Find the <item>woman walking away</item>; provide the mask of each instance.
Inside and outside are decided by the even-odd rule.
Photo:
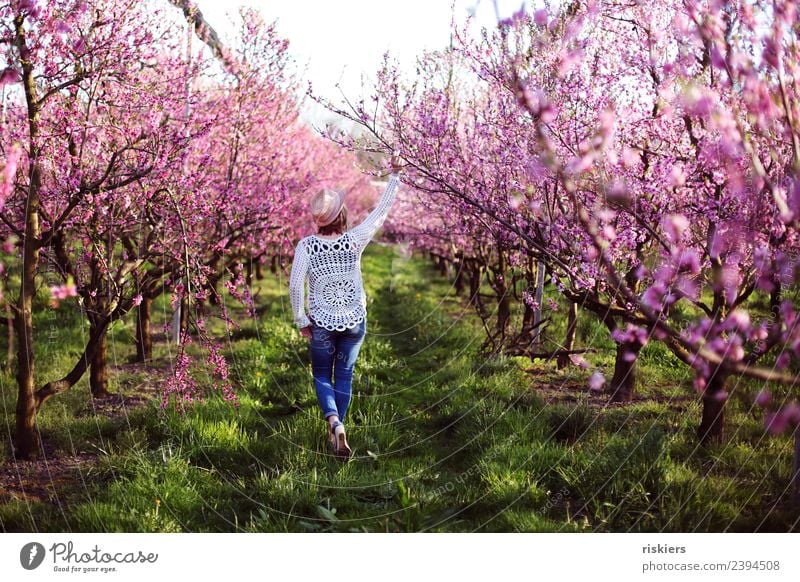
[[[400,165],[397,157],[393,155],[388,183],[377,205],[361,224],[349,229],[343,193],[326,189],[315,194],[310,201],[310,210],[319,232],[300,240],[296,248],[290,278],[290,295],[294,319],[302,334],[310,340],[310,351],[315,392],[328,426],[328,440],[337,458],[348,459],[351,453],[343,423],[351,398],[354,366],[366,333],[366,297],[363,287],[360,261],[363,251],[385,220],[394,201],[399,179]],[[309,284],[308,309],[306,313],[304,295],[306,278]]]

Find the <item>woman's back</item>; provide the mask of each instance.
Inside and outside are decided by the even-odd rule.
[[[394,200],[398,182],[397,174],[392,174],[385,190],[376,207],[361,224],[334,238],[326,238],[316,235],[307,236],[298,243],[290,279],[290,292],[295,322],[301,328],[311,324],[309,317],[319,326],[332,331],[349,329],[364,321],[366,314],[366,297],[363,286],[360,264],[360,259],[364,249],[385,220]],[[305,277],[309,283],[308,318],[305,312],[303,298]]]
[[[361,255],[366,245],[359,245],[351,230],[334,239],[327,239],[313,235],[301,240],[303,250],[308,256],[309,308],[309,313],[317,325],[330,330],[343,330],[362,322],[365,316],[366,302],[360,266]]]

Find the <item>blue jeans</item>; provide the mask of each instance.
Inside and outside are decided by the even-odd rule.
[[[326,419],[332,415],[336,415],[343,421],[351,400],[352,390],[352,380],[355,363],[366,333],[366,319],[353,328],[342,331],[330,331],[312,323],[312,337],[310,343],[310,351],[315,391],[321,408]]]

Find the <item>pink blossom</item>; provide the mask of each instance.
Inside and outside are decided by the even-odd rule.
[[[65,299],[69,297],[73,297],[77,296],[77,290],[74,284],[70,285],[63,285],[55,286],[51,287],[51,294],[53,298],[58,299]]]
[[[705,117],[709,115],[715,106],[716,99],[710,90],[699,89],[698,87],[693,86],[686,90],[683,97],[684,105],[691,114],[700,117]]]
[[[768,406],[772,399],[771,393],[767,390],[761,390],[758,394],[755,399],[755,404],[762,408]]]
[[[751,325],[751,321],[750,314],[746,311],[740,308],[739,308],[732,311],[728,316],[727,321],[730,325],[731,328],[739,331],[747,331]]]
[[[700,271],[700,261],[696,251],[693,249],[686,249],[681,251],[678,257],[677,265],[679,270],[693,274],[698,274]]]
[[[60,305],[60,301],[64,300],[70,297],[75,297],[78,295],[76,286],[70,280],[65,284],[50,287],[51,297],[51,303],[52,307],[56,308]]]
[[[686,180],[686,177],[683,170],[680,166],[674,165],[671,170],[670,175],[670,184],[674,187],[680,187],[684,185]]]
[[[698,375],[694,377],[693,383],[693,387],[695,391],[701,394],[705,391],[707,384],[706,378]]]
[[[713,394],[713,399],[717,401],[725,401],[728,399],[729,395],[728,391],[721,390],[714,393]]]
[[[0,247],[4,253],[9,254],[14,253],[18,239],[12,235],[3,241],[2,247]]]
[[[573,157],[567,164],[565,168],[566,173],[573,175],[582,174],[591,168],[595,161],[596,155],[595,151],[588,151],[585,155]]]
[[[564,77],[577,65],[583,60],[583,52],[579,49],[578,50],[568,51],[562,51],[559,62],[557,73],[560,77]]]
[[[672,288],[675,293],[680,296],[695,300],[699,299],[700,291],[700,287],[696,281],[687,277],[682,276],[673,284]]]
[[[589,368],[589,363],[579,354],[571,354],[569,357],[573,364],[577,365],[580,368],[585,370]]]
[[[689,221],[684,215],[676,214],[666,216],[663,223],[664,230],[672,243],[677,243],[689,225]]]
[[[602,390],[606,382],[604,375],[599,371],[595,371],[590,377],[588,383],[590,390],[594,392],[598,392]]]
[[[766,413],[764,419],[765,427],[770,434],[775,435],[779,435],[784,433],[788,426],[788,418],[780,411],[771,411]]]
[[[635,150],[627,146],[622,149],[622,159],[625,167],[629,168],[633,168],[637,166],[641,161],[639,153]]]
[[[11,149],[3,167],[2,174],[0,174],[0,209],[2,209],[6,201],[12,192],[19,159],[21,155],[21,151],[19,147],[15,145]]]
[[[533,294],[526,290],[522,291],[522,297],[523,301],[530,309],[535,310],[539,310],[539,303],[535,301]]]
[[[783,407],[782,411],[786,418],[788,423],[793,426],[797,426],[800,425],[800,405],[796,402],[792,402]]]
[[[0,72],[0,86],[17,83],[21,81],[21,76],[19,72],[15,69],[11,67],[8,67]]]
[[[40,8],[37,0],[18,0],[18,9],[22,12],[27,12],[28,15],[33,18],[38,18],[41,12]]]

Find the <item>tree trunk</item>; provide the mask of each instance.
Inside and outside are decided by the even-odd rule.
[[[721,397],[725,391],[727,375],[717,371],[710,379],[702,397],[703,406],[701,423],[698,429],[698,436],[701,443],[706,444],[713,442],[720,442],[723,436],[724,416],[724,407],[725,399]]]
[[[263,266],[261,261],[260,259],[256,262],[255,275],[256,280],[263,280],[264,278],[263,270]]]
[[[505,256],[502,251],[498,250],[498,254],[497,268],[490,268],[489,281],[490,285],[495,293],[497,300],[497,317],[495,329],[496,337],[500,336],[498,343],[501,347],[504,342],[511,314],[510,303],[510,293],[506,278],[506,266]],[[515,283],[512,278],[512,285]]]
[[[520,334],[521,338],[526,338],[530,334],[534,327],[535,312],[530,306],[527,302],[523,302],[523,315],[522,326]]]
[[[253,263],[252,259],[245,261],[246,277],[246,284],[248,288],[251,288],[253,284]]]
[[[91,363],[94,359],[96,350],[99,347],[101,338],[106,334],[108,326],[110,322],[110,318],[103,318],[96,321],[93,332],[89,338],[83,352],[74,366],[65,376],[57,380],[49,382],[41,388],[35,391],[34,396],[35,410],[38,411],[44,403],[50,398],[64,392],[73,386],[80,380]]]
[[[796,426],[794,433],[794,450],[793,467],[791,480],[792,496],[792,500],[794,504],[800,504],[800,426]]]
[[[184,295],[180,303],[180,337],[185,336],[187,332],[189,324],[189,303],[188,296]]]
[[[563,348],[565,351],[569,351],[573,350],[576,332],[577,318],[577,304],[570,301],[568,315],[568,324]],[[571,362],[569,354],[560,354],[557,359],[557,369],[563,369],[569,366]]]
[[[16,411],[16,436],[15,440],[16,450],[15,456],[19,459],[28,460],[38,457],[39,451],[38,440],[36,432],[36,408],[33,352],[32,347],[31,298],[21,291],[19,306],[22,310],[15,319],[15,328],[18,340],[18,368],[17,372],[18,392]],[[33,286],[31,281],[29,289]]]
[[[13,312],[11,307],[11,303],[7,301],[6,306],[7,341],[7,349],[6,360],[4,366],[4,373],[11,374],[14,355],[14,343],[15,333]]]
[[[500,336],[501,340],[505,337],[511,314],[510,303],[510,297],[504,286],[502,293],[498,295],[497,303],[498,307],[496,326],[496,330]]]
[[[136,362],[144,363],[152,359],[152,341],[151,314],[153,299],[145,296],[137,309],[136,326]]]
[[[90,326],[90,334],[97,337],[97,344],[91,359],[90,372],[90,385],[91,393],[94,398],[101,398],[109,395],[108,388],[107,347],[107,332],[99,330],[95,323]]]
[[[447,264],[443,257],[437,255],[434,260],[435,260],[435,264],[439,272],[443,276],[447,276],[448,272],[447,268]]]
[[[207,294],[209,304],[215,306],[220,306],[221,302],[221,298],[219,297],[218,286],[219,277],[216,275],[209,275],[208,280],[207,278],[206,288],[208,292],[208,296]]]
[[[36,428],[35,368],[34,363],[32,314],[33,299],[35,292],[35,279],[38,269],[41,232],[39,219],[41,183],[41,170],[39,158],[38,134],[39,108],[32,63],[29,61],[23,16],[17,15],[14,20],[15,28],[15,43],[20,54],[23,73],[23,84],[26,98],[29,129],[29,174],[30,178],[25,209],[25,230],[19,296],[17,302],[14,326],[17,338],[17,370],[18,396],[16,410],[16,458],[31,459],[38,456],[39,450]]]
[[[536,286],[535,301],[538,305],[534,310],[534,333],[533,344],[540,344],[541,330],[540,326],[542,318],[542,309],[544,289],[545,266],[544,262],[539,261],[537,267]]]
[[[479,301],[480,286],[481,280],[481,269],[477,264],[473,264],[469,271],[469,277],[470,293],[469,304],[478,305]]]
[[[523,301],[523,314],[522,325],[520,335],[521,338],[527,338],[531,333],[535,326],[535,311],[530,305],[530,301]],[[524,293],[530,293],[530,289],[535,289],[536,285],[536,280],[532,265],[532,260],[529,260],[525,274],[525,281],[527,286]],[[535,290],[530,299],[535,301]]]
[[[222,276],[223,267],[221,258],[218,254],[208,263],[209,271],[205,286],[208,292],[209,303],[214,306],[219,306],[221,299],[218,294],[218,283]]]
[[[454,264],[455,272],[454,286],[455,288],[456,294],[460,296],[463,292],[465,287],[465,271],[464,273],[465,266],[461,256],[456,254],[456,259]]]
[[[505,339],[511,315],[511,296],[501,270],[501,278],[496,278],[493,286],[497,299],[497,316],[495,328],[496,335],[498,338],[498,343],[502,344]]]
[[[611,396],[611,401],[616,402],[626,402],[632,400],[635,391],[636,381],[636,359],[642,347],[639,343],[622,342],[617,344],[614,374],[608,386],[607,391]],[[630,357],[631,353],[635,358],[628,360],[626,356]]]

